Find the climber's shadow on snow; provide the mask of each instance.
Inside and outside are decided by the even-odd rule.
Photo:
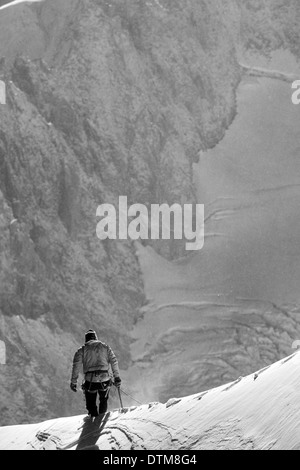
[[[90,417],[85,418],[84,423],[81,434],[79,438],[78,444],[75,450],[100,450],[98,445],[96,444],[107,422],[109,417],[109,412],[98,416],[92,420]]]

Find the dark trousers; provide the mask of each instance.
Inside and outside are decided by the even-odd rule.
[[[99,414],[106,413],[108,405],[107,403],[108,399],[110,381],[100,383],[96,383],[85,381],[84,386],[84,390],[86,402],[86,407],[89,414],[94,417],[98,415],[97,402],[97,396],[99,396]]]

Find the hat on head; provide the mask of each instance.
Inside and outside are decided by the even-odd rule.
[[[97,340],[97,335],[95,331],[91,329],[89,329],[85,334],[85,341],[86,343],[92,340]]]

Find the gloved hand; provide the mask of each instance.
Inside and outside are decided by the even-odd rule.
[[[121,379],[120,377],[116,377],[114,380],[114,385],[119,388],[121,385]]]
[[[73,392],[77,392],[77,384],[71,383],[70,382],[70,387]]]

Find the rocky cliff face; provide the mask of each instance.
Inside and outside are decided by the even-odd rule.
[[[76,412],[81,404],[80,398],[68,395],[70,362],[86,328],[93,327],[109,342],[119,357],[122,371],[131,366],[129,333],[145,301],[142,279],[134,245],[130,242],[100,242],[96,237],[96,207],[105,202],[117,204],[119,195],[127,195],[129,203],[195,202],[192,164],[197,161],[199,151],[212,147],[221,139],[235,115],[235,91],[240,79],[239,54],[249,48],[264,53],[283,45],[298,53],[299,37],[296,1],[283,2],[233,1],[186,0],[112,1],[46,0],[32,5],[22,4],[0,11],[0,77],[7,83],[7,105],[0,107],[0,339],[5,341],[7,349],[7,366],[1,366],[1,424],[28,422]],[[153,247],[166,258],[173,259],[183,254],[182,244],[156,242]]]

